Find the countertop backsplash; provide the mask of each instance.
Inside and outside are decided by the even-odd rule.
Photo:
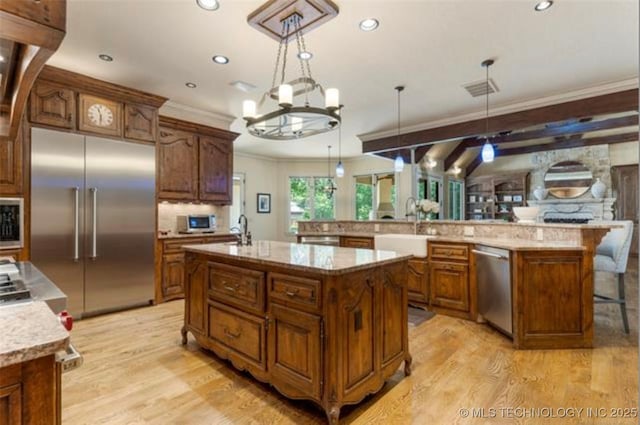
[[[201,214],[212,214],[216,215],[217,230],[221,232],[226,232],[229,230],[228,225],[228,217],[229,207],[218,206],[209,204],[175,203],[162,202],[158,204],[158,231],[163,232],[167,231],[171,234],[177,234],[177,221],[176,217],[180,215]]]

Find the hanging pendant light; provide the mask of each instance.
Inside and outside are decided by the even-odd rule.
[[[342,126],[341,125],[338,129],[338,133],[339,143],[338,147],[339,151],[338,162],[336,166],[336,177],[341,179],[344,175],[345,170],[341,160],[341,130]],[[337,112],[337,113],[341,115],[341,112],[343,105],[340,105],[340,107]]]
[[[398,86],[394,88],[397,92],[397,112],[398,116],[397,121],[397,127],[398,145],[400,145],[400,93],[404,90],[404,86]],[[394,168],[395,172],[399,173],[403,171],[404,167],[404,160],[399,152],[395,159],[394,164]]]
[[[486,68],[486,119],[485,138],[485,142],[482,148],[481,153],[482,160],[486,163],[493,162],[495,155],[494,146],[490,143],[489,130],[489,94],[490,90],[489,81],[489,68],[495,61],[491,59],[486,59],[488,60],[483,61],[481,65]]]

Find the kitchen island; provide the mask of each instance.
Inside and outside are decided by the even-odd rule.
[[[253,246],[238,246],[231,244],[186,245],[185,298],[185,322],[182,330],[183,344],[187,343],[187,332],[191,333],[201,346],[228,360],[238,369],[247,371],[260,381],[268,382],[288,398],[312,400],[324,409],[331,424],[337,423],[342,405],[358,403],[368,395],[378,391],[403,362],[405,376],[411,373],[411,357],[408,350],[407,275],[407,261],[412,256],[386,251],[305,245],[270,241],[256,241]]]

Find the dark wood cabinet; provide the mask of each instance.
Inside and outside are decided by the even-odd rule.
[[[165,300],[175,298],[180,298],[184,296],[184,253],[178,253],[172,254],[163,255],[162,260],[162,295]]]
[[[362,237],[340,236],[340,247],[356,248],[360,248],[373,249],[374,247],[374,239],[369,237]]]
[[[158,112],[157,108],[143,105],[126,104],[124,111],[124,138],[155,143],[158,125]]]
[[[161,127],[157,153],[158,170],[157,174],[158,198],[176,200],[196,200],[198,193],[198,149],[197,136],[191,133],[173,129]]]
[[[76,101],[75,92],[70,89],[43,81],[36,83],[30,94],[30,122],[35,123],[70,129],[75,128],[76,112]]]
[[[638,231],[640,214],[639,205],[640,200],[639,193],[639,189],[638,164],[633,165],[617,166],[611,168],[612,177],[613,195],[616,199],[615,208],[615,220],[630,220],[634,222],[633,237],[630,252],[633,255],[638,255]]]
[[[321,317],[277,304],[272,302],[269,308],[268,363],[271,376],[271,381],[276,387],[281,389],[288,395],[294,397],[307,397],[317,400],[321,399],[322,350],[321,331],[322,321]]]
[[[233,154],[232,142],[239,134],[162,116],[160,120],[160,136],[158,146],[158,198],[169,200],[201,201],[224,205],[232,204]]]
[[[0,425],[60,425],[60,377],[61,369],[56,365],[54,355],[46,356],[0,368]]]
[[[199,136],[199,199],[205,201],[211,201],[220,204],[231,204],[232,200],[232,187],[233,165],[232,142],[228,140],[204,136]]]
[[[408,280],[407,284],[408,288],[408,296],[409,302],[424,306],[428,305],[429,301],[429,273],[428,262],[424,259],[417,259],[415,258],[408,261]]]
[[[469,289],[468,266],[463,264],[457,264],[432,261],[430,267],[431,305],[465,312],[469,312]]]
[[[23,169],[24,165],[23,158],[24,132],[25,130],[23,126],[15,139],[0,138],[0,195],[16,195],[18,196],[23,195]]]

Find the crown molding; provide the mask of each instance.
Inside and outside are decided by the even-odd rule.
[[[210,126],[225,126],[227,130],[236,118],[233,116],[216,112],[204,110],[186,105],[170,100],[169,100],[160,108],[160,113],[163,115],[175,118],[191,121]]]
[[[561,93],[504,105],[492,107],[490,117],[541,107],[567,102],[634,89],[639,88],[639,79],[637,77],[598,85],[569,92]],[[454,124],[485,118],[485,110],[459,115],[454,117],[444,118],[424,123],[403,127],[402,134],[414,132]],[[378,132],[366,133],[356,136],[363,142],[388,137],[394,136],[398,133],[396,129],[392,129]]]

